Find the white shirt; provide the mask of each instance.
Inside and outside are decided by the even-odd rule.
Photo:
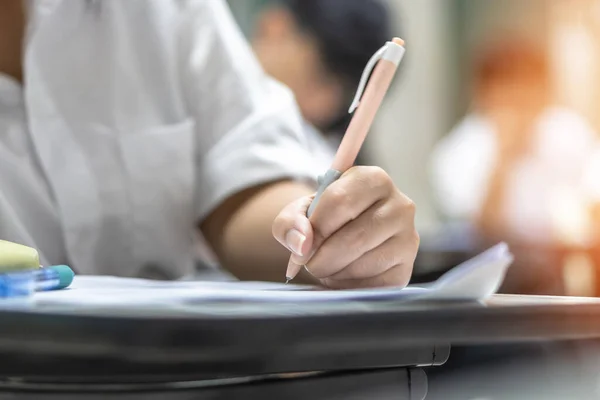
[[[596,134],[584,120],[573,112],[560,108],[549,108],[539,118],[535,126],[534,138],[531,152],[520,160],[509,176],[504,201],[504,216],[516,236],[535,242],[547,242],[553,239],[553,222],[560,207],[569,207],[568,203],[559,204],[567,197],[580,195],[583,190],[583,179],[585,166],[593,158],[592,151],[597,140]],[[440,209],[449,217],[461,220],[473,220],[482,209],[490,177],[495,164],[496,142],[494,128],[485,118],[474,114],[463,119],[453,131],[439,142],[432,155],[432,182]]]
[[[263,74],[223,0],[152,0],[94,1],[40,0],[31,3],[24,63],[25,88],[6,77],[0,77],[0,238],[37,247],[45,264],[68,262],[80,273],[138,276],[178,277],[192,271],[194,254],[193,235],[199,221],[230,195],[258,184],[282,178],[313,179],[319,172],[306,141],[296,105],[290,91]]]

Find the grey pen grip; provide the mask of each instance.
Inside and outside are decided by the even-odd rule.
[[[307,217],[311,217],[323,193],[327,188],[330,184],[334,182],[342,176],[342,172],[334,169],[329,169],[325,174],[318,179],[319,186],[315,196],[307,211]]]

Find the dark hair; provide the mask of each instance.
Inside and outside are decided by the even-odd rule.
[[[348,103],[343,106],[338,117],[329,130],[343,130],[349,121],[347,108],[357,86],[365,66],[371,56],[387,41],[400,33],[392,34],[388,8],[381,0],[280,0],[290,10],[300,27],[313,36],[319,45],[326,68],[333,74],[340,79],[344,86]]]

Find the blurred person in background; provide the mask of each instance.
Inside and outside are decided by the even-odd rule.
[[[279,0],[271,3],[260,13],[252,41],[253,49],[266,72],[290,88],[294,94],[305,121],[305,130],[312,146],[322,163],[321,168],[328,168],[351,117],[348,109],[356,92],[362,72],[371,56],[387,41],[393,36],[388,9],[382,1],[374,0]]]
[[[545,265],[550,253],[530,251],[536,248],[544,249],[559,244],[563,233],[558,231],[555,222],[559,214],[572,211],[567,208],[583,193],[583,179],[585,166],[593,156],[592,151],[597,140],[597,135],[584,119],[573,111],[553,105],[552,99],[549,67],[545,52],[538,47],[525,41],[508,39],[489,44],[478,53],[473,72],[473,108],[447,136],[440,141],[432,154],[432,178],[440,209],[449,219],[468,221],[474,225],[485,246],[500,241],[509,242],[518,262]],[[531,282],[538,280],[543,285],[536,273],[532,273]]]

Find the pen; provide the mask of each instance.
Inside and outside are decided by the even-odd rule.
[[[74,273],[72,269],[65,265],[57,265],[38,269],[34,271],[35,287],[35,291],[40,291],[59,290],[68,287],[72,282],[74,277]]]
[[[43,291],[58,290],[66,288],[72,283],[74,276],[72,269],[64,265],[58,265],[45,268],[41,268],[33,270],[25,270],[13,271],[0,274],[0,298],[22,298],[31,296],[37,291]]]
[[[388,42],[371,57],[364,70],[354,100],[348,112],[354,114],[337,151],[332,165],[328,171],[318,179],[318,188],[314,198],[308,209],[307,215],[310,219],[323,193],[329,185],[339,179],[343,173],[352,167],[360,150],[379,108],[396,72],[397,68],[405,53],[404,42],[401,38],[395,38]],[[301,266],[291,265],[286,274],[286,283],[293,279],[300,270]]]

